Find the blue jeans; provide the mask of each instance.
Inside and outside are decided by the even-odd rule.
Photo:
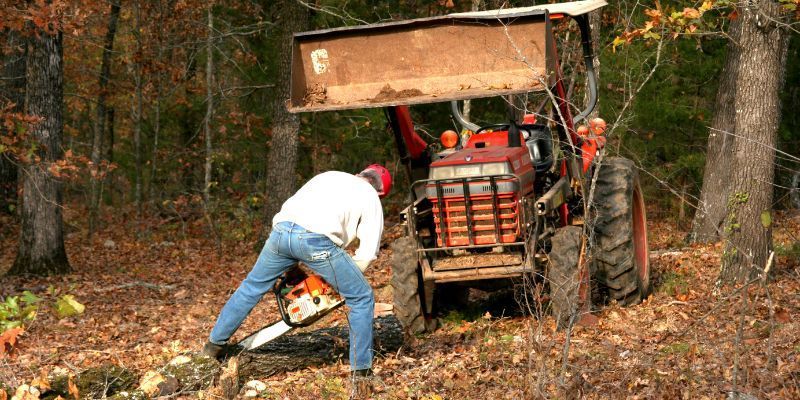
[[[302,262],[323,278],[344,298],[349,310],[348,316],[350,345],[350,363],[352,371],[370,368],[372,361],[374,297],[373,290],[349,255],[324,235],[311,232],[296,224],[289,222],[281,222],[275,225],[252,270],[222,309],[210,336],[210,341],[217,344],[223,344],[230,338],[253,308],[267,292],[271,290],[278,277],[298,262]]]

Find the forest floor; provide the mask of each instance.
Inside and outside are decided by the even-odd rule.
[[[686,232],[667,221],[649,221],[653,294],[642,304],[625,308],[612,304],[595,312],[600,322],[589,327],[578,326],[569,333],[556,331],[552,317],[534,318],[523,311],[510,296],[471,294],[480,300],[464,312],[449,311],[436,332],[420,336],[396,354],[382,355],[375,360],[376,399],[421,399],[620,398],[719,399],[735,391],[757,398],[800,398],[800,213],[781,213],[775,217],[776,259],[768,282],[756,281],[745,289],[715,288],[719,266],[720,245],[687,246],[682,243]],[[67,225],[67,250],[74,272],[63,276],[40,278],[3,277],[0,283],[0,296],[17,295],[28,289],[49,305],[66,293],[87,307],[82,314],[59,319],[51,306],[44,306],[19,338],[13,356],[0,359],[0,382],[12,387],[29,382],[41,372],[74,372],[106,364],[115,364],[141,373],[159,367],[176,355],[201,349],[222,305],[250,269],[260,247],[256,242],[226,235],[226,227],[221,228],[222,254],[202,219],[186,222],[162,220],[147,221],[150,227],[136,238],[133,214],[120,214],[106,219],[104,228],[88,241],[84,222]],[[265,377],[262,398],[289,399],[346,399],[349,389],[347,361]],[[397,226],[387,228],[380,256],[367,273],[378,302],[391,303],[389,242],[400,234]],[[10,267],[16,251],[18,227],[7,217],[0,217],[0,270]],[[234,338],[238,339],[278,316],[274,301],[261,301]],[[336,312],[317,325],[326,326],[346,324],[343,311]],[[79,212],[66,210],[66,221],[81,221]]]

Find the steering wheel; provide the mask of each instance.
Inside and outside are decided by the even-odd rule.
[[[489,125],[483,126],[478,129],[475,133],[476,135],[486,130],[492,129],[493,130],[506,130],[510,128],[510,124],[491,124]]]

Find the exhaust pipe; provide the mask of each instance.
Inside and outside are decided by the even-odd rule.
[[[522,147],[519,129],[516,123],[512,120],[509,125],[508,134],[508,147]]]

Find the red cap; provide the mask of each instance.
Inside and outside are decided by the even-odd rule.
[[[362,173],[367,171],[371,171],[379,176],[381,181],[383,190],[378,193],[380,198],[384,197],[390,192],[392,185],[392,178],[389,170],[381,165],[377,164],[373,164],[366,167]]]

